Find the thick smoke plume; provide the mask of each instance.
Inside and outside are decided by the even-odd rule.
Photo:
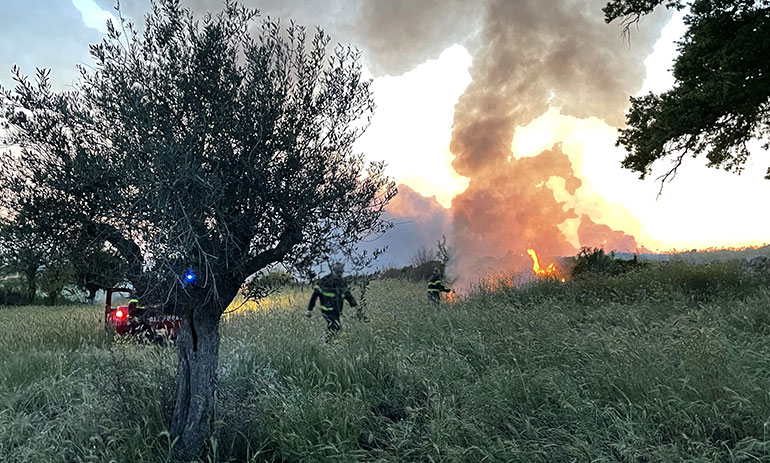
[[[629,95],[640,89],[644,76],[643,60],[650,52],[664,21],[660,14],[654,15],[633,35],[630,43],[622,39],[618,27],[604,24],[601,9],[605,0],[544,1],[540,0],[493,0],[488,3],[484,24],[471,73],[473,80],[457,104],[451,148],[456,157],[453,165],[458,173],[471,178],[469,188],[453,200],[455,239],[466,271],[472,271],[488,262],[487,256],[521,256],[531,247],[544,256],[572,255],[576,250],[558,227],[566,220],[578,218],[572,210],[565,211],[545,183],[553,176],[564,178],[568,194],[573,194],[581,183],[559,145],[534,157],[516,159],[510,149],[515,129],[542,115],[552,103],[561,107],[561,113],[577,117],[596,116],[615,126],[621,126]],[[619,246],[628,251],[637,251],[635,239],[581,216],[578,232],[581,246]]]

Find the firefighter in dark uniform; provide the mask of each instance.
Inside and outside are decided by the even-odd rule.
[[[451,289],[443,285],[439,268],[434,268],[432,273],[428,281],[428,297],[430,301],[436,305],[440,304],[440,292],[450,292]]]
[[[146,318],[146,307],[137,305],[140,303],[135,296],[132,296],[128,303],[129,323],[130,327],[128,332],[132,335],[143,341],[155,344],[162,344],[163,338],[155,330],[151,324]]]
[[[314,288],[306,313],[306,317],[311,317],[313,308],[317,300],[320,300],[320,308],[323,316],[327,323],[327,329],[332,337],[341,329],[340,318],[343,307],[343,299],[348,301],[351,307],[356,307],[357,304],[343,278],[344,266],[342,263],[336,263],[332,266],[330,274],[320,279]]]

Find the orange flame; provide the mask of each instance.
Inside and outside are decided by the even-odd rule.
[[[539,259],[536,253],[533,249],[528,249],[527,252],[533,260],[533,273],[540,278],[550,278],[557,279],[564,283],[565,278],[561,277],[557,269],[553,263],[550,264],[544,269],[540,266]]]

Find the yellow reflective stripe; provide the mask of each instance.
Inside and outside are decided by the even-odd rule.
[[[336,295],[335,293],[331,292],[325,292],[321,287],[316,285],[315,287],[314,285],[314,289],[322,295],[326,297],[335,297]]]
[[[431,292],[439,292],[442,290],[435,288],[428,288],[428,291]]]
[[[320,305],[320,309],[323,311],[330,311],[334,310],[333,308],[327,307],[323,305]]]

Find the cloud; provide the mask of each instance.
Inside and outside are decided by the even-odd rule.
[[[105,34],[107,33],[107,22],[112,21],[115,26],[119,24],[118,20],[110,12],[103,9],[93,0],[72,0],[73,5],[81,14],[84,25]]]
[[[32,2],[4,2],[0,22],[0,83],[7,88],[13,86],[10,70],[13,65],[18,65],[24,74],[33,75],[36,68],[50,68],[53,85],[58,89],[68,88],[78,78],[77,63],[93,63],[89,54],[88,44],[97,42],[104,36],[98,32],[84,26],[81,15],[71,3],[58,0],[44,0]]]

